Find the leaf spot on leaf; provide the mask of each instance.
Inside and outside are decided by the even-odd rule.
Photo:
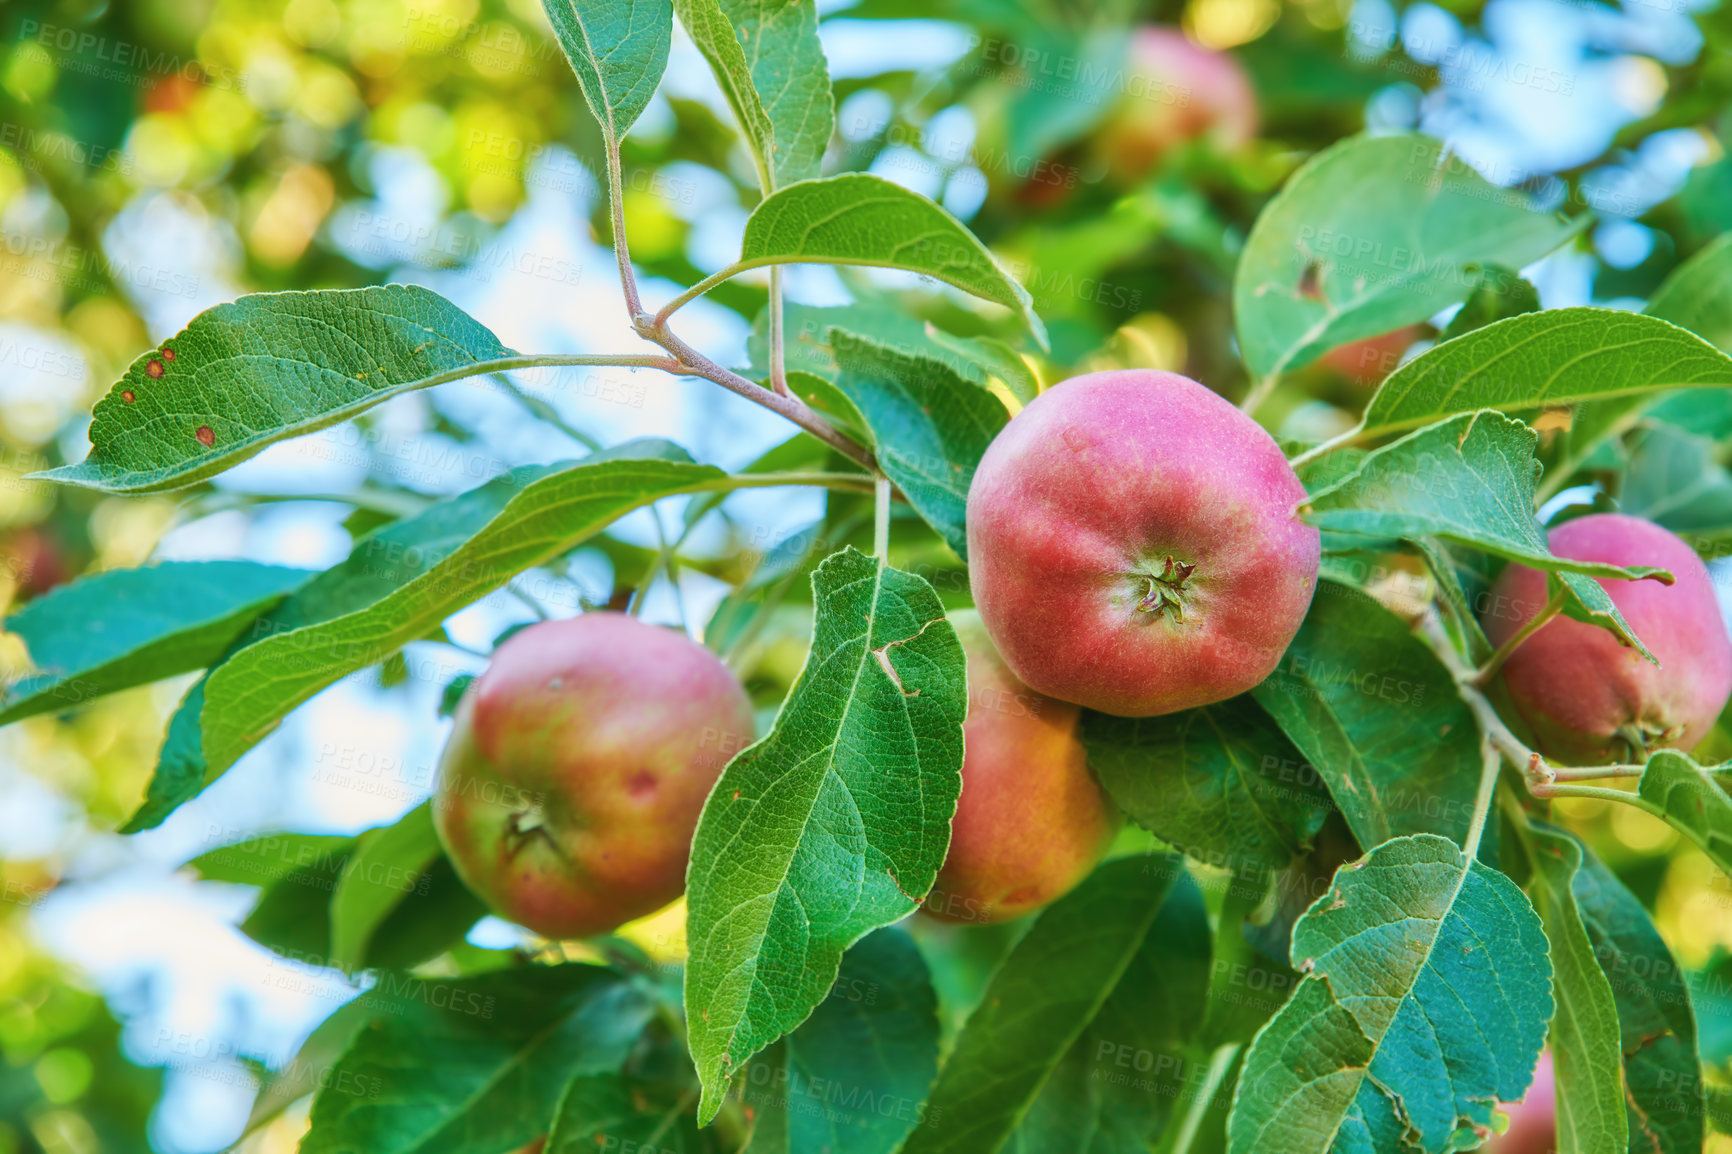
[[[1321,301],[1325,299],[1321,284],[1321,263],[1314,259],[1307,263],[1301,273],[1297,287],[1298,294],[1304,299]]]
[[[919,691],[910,692],[905,689],[899,675],[890,661],[888,655],[889,648],[902,642],[893,642],[872,651],[881,668],[903,696],[919,696]]]
[[[919,632],[908,638],[892,641],[881,647],[871,651],[886,675],[904,697],[920,696],[920,690],[911,691],[905,689],[899,675],[890,661],[888,652],[891,648],[917,640],[934,624],[945,619],[941,617],[923,624]],[[871,619],[868,615],[869,624]]]
[[[154,359],[147,363],[146,369],[147,375],[154,379],[159,379],[164,375],[165,367],[162,361]]]
[[[161,351],[161,355],[164,360],[171,362],[176,359],[176,354],[172,348],[164,346]]]
[[[924,905],[924,895],[919,896],[911,894],[903,886],[895,870],[887,869],[886,871],[893,885],[902,896],[918,906]]]
[[[197,440],[206,447],[214,446],[215,436],[213,429],[209,425],[199,426],[195,434]]]
[[[124,403],[133,403],[135,399],[135,393],[131,390],[124,390],[121,394],[121,398]]]

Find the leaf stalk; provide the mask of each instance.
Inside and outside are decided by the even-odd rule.
[[[1524,624],[1490,655],[1488,659],[1471,675],[1471,683],[1477,687],[1484,687],[1519,646],[1563,610],[1567,594],[1561,590],[1552,598],[1529,621]]]
[[[1599,766],[1555,766],[1548,764],[1542,755],[1524,742],[1505,724],[1476,681],[1479,672],[1469,667],[1450,640],[1436,605],[1428,605],[1418,624],[1418,635],[1442,662],[1454,680],[1458,694],[1474,715],[1489,755],[1493,750],[1520,771],[1531,796],[1542,798],[1589,797],[1632,805],[1664,819],[1663,811],[1638,795],[1618,790],[1574,784],[1584,781],[1639,777],[1646,767],[1628,763]],[[1485,818],[1476,798],[1475,823],[1469,836],[1476,844]],[[1495,771],[1486,772],[1495,780]]]

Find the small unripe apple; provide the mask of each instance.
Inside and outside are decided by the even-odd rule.
[[[26,526],[13,532],[0,545],[0,575],[10,576],[24,595],[30,597],[40,596],[70,578],[63,549],[39,526]]]
[[[1320,555],[1320,534],[1298,516],[1306,491],[1271,436],[1229,402],[1186,376],[1150,370],[1118,370],[1076,376],[1044,392],[1013,418],[987,449],[971,483],[966,512],[971,588],[983,621],[1006,664],[1028,686],[1051,697],[1121,716],[1152,716],[1219,701],[1250,689],[1273,672],[1303,620],[1315,591]]]
[[[693,832],[710,789],[731,756],[751,740],[754,715],[741,685],[715,655],[683,635],[615,612],[591,612],[575,618],[536,624],[511,637],[466,692],[457,710],[456,727],[441,757],[434,807],[436,829],[461,879],[496,913],[547,937],[578,937],[607,931],[665,906],[682,892]]]
[[[1594,514],[1570,521],[1549,532],[1550,551],[1565,559],[1668,569],[1677,580],[1670,586],[1653,579],[1599,581],[1632,629],[1660,662],[1656,666],[1604,629],[1558,615],[1520,643],[1502,668],[1514,707],[1531,728],[1540,750],[1555,759],[1580,765],[1642,759],[1654,748],[1689,750],[1702,740],[1732,695],[1732,647],[1707,568],[1688,544],[1658,524],[1625,514]],[[1484,604],[1480,619],[1493,645],[1504,644],[1548,602],[1545,574],[1513,563],[1503,571]]]
[[[1095,139],[1103,160],[1120,181],[1134,182],[1154,169],[1166,155],[1182,144],[1205,138],[1224,152],[1242,148],[1257,135],[1258,117],[1254,88],[1240,64],[1232,55],[1201,46],[1173,26],[1144,25],[1132,32],[1123,88]]]
[[[1078,732],[1080,709],[1029,690],[1002,662],[976,611],[962,610],[948,615],[965,650],[969,703],[964,729],[965,756],[962,783],[948,854],[924,909],[942,920],[980,924],[1009,920],[1051,903],[1075,886],[1097,864],[1119,826],[1119,815],[1090,772]]]

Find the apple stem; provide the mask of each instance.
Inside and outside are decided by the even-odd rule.
[[[875,482],[875,508],[873,556],[887,560],[889,540],[890,510],[892,498],[891,487],[889,479],[880,475]]]
[[[1666,812],[1659,806],[1635,793],[1609,788],[1568,784],[1555,784],[1534,789],[1535,796],[1550,799],[1569,797],[1615,802],[1635,807],[1663,821],[1668,820]]]
[[[1489,656],[1488,660],[1471,675],[1471,683],[1477,687],[1484,687],[1519,646],[1560,612],[1564,606],[1566,594],[1561,590]]]
[[[609,139],[605,146],[613,241],[628,316],[635,317],[642,311],[638,289],[629,253],[624,219],[622,162],[618,140]]]
[[[1477,853],[1496,793],[1496,786],[1503,763],[1502,751],[1489,738],[1482,736],[1482,767],[1469,827],[1463,845],[1464,856],[1470,861],[1477,857]]]
[[[702,280],[652,316],[643,309],[628,249],[624,220],[622,165],[618,141],[607,141],[606,148],[614,248],[628,315],[636,335],[672,353],[671,366],[665,357],[656,365],[675,373],[705,378],[780,414],[868,470],[877,468],[873,453],[838,430],[796,396],[787,393],[785,379],[780,388],[767,389],[735,372],[725,369],[677,337],[667,326],[668,317],[680,306],[746,267],[738,262]],[[772,270],[772,300],[779,291],[780,281]],[[772,324],[780,330],[779,306],[773,310]]]
[[[1254,383],[1238,407],[1248,416],[1254,416],[1256,411],[1279,383],[1280,373],[1278,369],[1270,372]]]
[[[654,526],[658,543],[658,549],[633,592],[626,611],[633,616],[640,616],[649,591],[655,579],[665,567],[669,571],[670,582],[674,587],[676,600],[680,599],[678,584],[673,571],[674,546],[670,543],[657,508],[653,503],[648,509]],[[683,625],[684,609],[682,600],[680,607]]]
[[[1358,425],[1343,433],[1310,448],[1289,459],[1289,466],[1296,470],[1311,462],[1340,448],[1349,446],[1363,435],[1363,425]]]
[[[686,304],[742,272],[747,271],[747,266],[739,262],[735,262],[704,278],[678,295],[660,309],[652,319],[652,323],[657,326],[664,324],[672,315]]]
[[[769,271],[768,334],[771,385],[774,392],[783,397],[790,395],[786,378],[785,359],[782,289],[782,269],[778,266],[772,266]]]
[[[1521,770],[1529,793],[1536,798],[1577,797],[1623,802],[1665,819],[1663,810],[1638,795],[1620,790],[1576,784],[1582,781],[1641,776],[1645,767],[1634,764],[1599,766],[1553,766],[1515,735],[1474,680],[1475,676],[1449,638],[1436,605],[1428,605],[1418,623],[1418,635],[1435,654],[1454,678],[1458,694],[1476,718],[1489,759],[1494,752]],[[1469,838],[1477,845],[1489,806],[1484,813],[1476,806]],[[1481,778],[1482,794],[1486,775],[1495,781],[1494,760]]]
[[[675,365],[670,371],[709,380],[785,417],[864,468],[876,469],[876,460],[872,452],[837,430],[800,399],[792,395],[783,396],[719,365],[687,344],[664,326],[655,325],[650,317],[640,315],[637,319],[640,335],[659,344],[673,354]]]
[[[1554,767],[1551,773],[1555,781],[1564,783],[1597,780],[1638,777],[1643,773],[1645,767],[1640,764],[1623,763],[1602,766]]]

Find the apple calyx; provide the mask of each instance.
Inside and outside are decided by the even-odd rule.
[[[1185,621],[1184,587],[1187,580],[1195,570],[1196,565],[1177,562],[1170,553],[1165,559],[1161,574],[1138,574],[1148,580],[1148,589],[1137,605],[1138,611],[1150,613],[1153,618],[1159,618],[1170,611],[1175,624],[1183,625]]]
[[[545,816],[539,809],[532,808],[514,812],[506,819],[506,838],[513,851],[518,851],[534,836],[539,835],[551,844],[555,844],[551,835],[545,827]]]
[[[1634,763],[1644,762],[1655,749],[1664,747],[1681,736],[1687,727],[1683,725],[1666,726],[1653,720],[1641,720],[1624,723],[1613,730],[1613,737],[1624,742],[1629,752],[1629,760]]]

